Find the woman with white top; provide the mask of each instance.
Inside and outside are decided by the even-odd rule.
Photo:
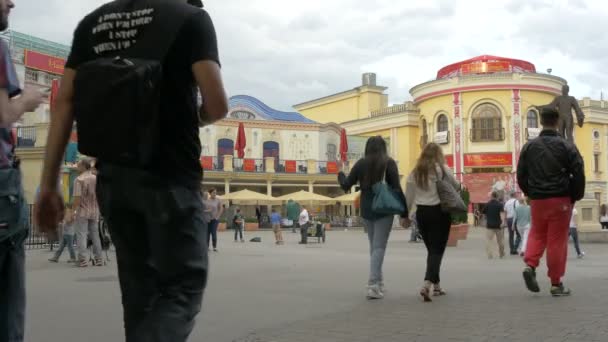
[[[603,231],[604,230],[608,230],[608,208],[606,204],[602,204],[600,210],[600,223]]]
[[[527,199],[523,197],[519,197],[519,204],[514,210],[513,221],[519,233],[522,238],[518,251],[520,256],[523,257],[525,253],[529,232],[531,224],[531,210]]]
[[[460,189],[460,184],[454,177],[452,172],[445,164],[444,156],[440,146],[434,143],[428,143],[423,150],[414,169],[407,179],[406,202],[411,210],[414,204],[416,205],[416,220],[428,253],[425,280],[420,294],[425,302],[431,302],[430,291],[432,284],[433,288],[433,296],[440,296],[446,294],[440,286],[440,267],[447,243],[451,224],[451,215],[441,209],[439,197],[436,184],[438,177],[446,180],[453,185],[455,189]]]

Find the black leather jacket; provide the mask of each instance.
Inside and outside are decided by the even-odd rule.
[[[521,152],[517,172],[518,187],[532,200],[559,197],[570,197],[573,203],[584,197],[585,189],[585,183],[584,162],[576,146],[564,139],[558,132],[551,130],[543,130],[539,137],[525,144]]]

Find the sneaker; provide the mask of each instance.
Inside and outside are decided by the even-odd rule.
[[[384,294],[381,292],[380,287],[379,285],[370,285],[369,287],[368,285],[367,295],[367,299],[371,299],[369,300],[376,299],[380,299],[384,298]]]
[[[216,248],[213,249],[214,252],[218,252],[218,249]]]
[[[388,293],[387,292],[387,290],[384,284],[385,283],[381,283],[377,286],[379,286],[379,289],[382,294]]]
[[[585,255],[585,253],[584,252],[580,252],[582,253],[578,255],[579,260],[580,259],[583,259]]]
[[[571,290],[563,285],[563,283],[558,284],[560,285],[552,285],[550,292],[552,296],[557,297],[566,296],[570,296],[571,294]]]
[[[83,268],[88,267],[88,261],[84,260],[81,260],[78,265],[79,267]]]
[[[526,285],[529,291],[537,293],[541,291],[540,290],[538,283],[536,279],[536,275],[535,271],[531,266],[530,268],[529,266],[524,269],[523,273],[523,277]]]
[[[57,263],[58,263],[58,258],[51,258],[47,260],[50,262]]]

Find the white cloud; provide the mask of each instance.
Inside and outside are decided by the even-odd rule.
[[[293,104],[352,88],[359,84],[362,72],[377,72],[379,84],[389,86],[390,102],[401,102],[409,98],[408,88],[435,77],[437,70],[446,65],[482,54],[490,54],[527,60],[535,64],[540,72],[552,67],[553,74],[566,78],[571,85],[573,95],[598,97],[602,89],[608,91],[608,71],[602,68],[608,64],[608,41],[603,23],[608,14],[608,8],[600,0],[522,0],[500,1],[472,0],[438,0],[398,2],[390,0],[367,1],[359,0],[312,0],[301,2],[274,0],[208,0],[204,3],[214,20],[218,33],[224,75],[230,94],[248,94],[258,97],[274,107],[288,111]],[[17,7],[11,18],[11,27],[22,32],[65,43],[70,43],[73,29],[85,14],[105,1],[97,0],[47,0],[42,7],[38,0],[16,0]]]

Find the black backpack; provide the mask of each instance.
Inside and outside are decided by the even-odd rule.
[[[186,19],[200,9],[186,4],[179,4],[166,0],[137,1],[123,0],[108,5],[108,13],[125,13],[154,7],[153,23],[139,28],[136,44],[127,49],[103,55],[78,67],[74,83],[73,111],[75,115],[78,135],[78,149],[84,155],[95,157],[104,162],[137,167],[146,167],[152,163],[161,138],[161,130],[160,123],[164,60]]]

